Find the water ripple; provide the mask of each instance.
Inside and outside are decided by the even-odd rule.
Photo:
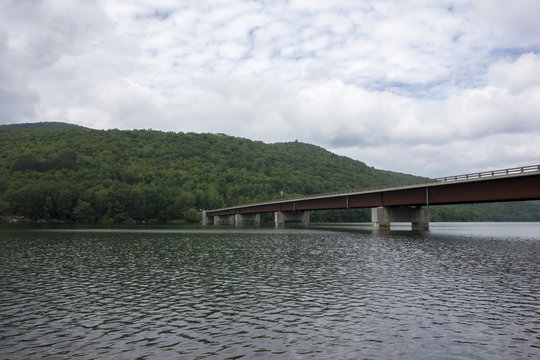
[[[418,236],[399,233],[340,232],[308,230],[246,231],[142,232],[51,231],[47,232],[0,232],[0,357],[12,359],[43,358],[149,358],[355,358],[536,358],[540,353],[540,240],[482,238],[431,234]]]

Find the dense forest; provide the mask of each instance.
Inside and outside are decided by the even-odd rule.
[[[17,129],[21,130],[44,129],[90,129],[79,125],[61,122],[37,122],[35,123],[8,124],[0,125],[0,131],[4,130]]]
[[[336,155],[317,146],[296,142],[270,144],[221,134],[176,133],[147,130],[95,130],[59,123],[38,124],[0,127],[0,216],[5,222],[14,216],[43,221],[107,223],[194,222],[199,220],[199,209],[208,209],[275,198],[305,195],[407,181],[418,178],[410,175],[374,169],[359,161]],[[540,220],[540,206],[537,202],[506,204],[488,204],[434,208],[433,220],[457,221],[470,220]],[[312,221],[368,221],[369,217],[367,210],[325,211],[313,213]]]

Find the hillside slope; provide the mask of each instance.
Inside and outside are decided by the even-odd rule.
[[[163,221],[194,215],[193,211],[186,213],[190,209],[213,208],[279,197],[281,190],[287,196],[310,194],[405,181],[414,177],[408,175],[374,169],[361,162],[333,154],[317,146],[295,142],[271,144],[223,135],[184,133],[170,133],[146,130],[125,131],[115,130],[104,131],[85,129],[8,129],[0,132],[0,211],[5,215],[14,214],[34,218],[66,220],[117,222],[157,219]]]
[[[0,131],[5,130],[26,130],[47,129],[57,129],[55,130],[62,129],[88,129],[88,128],[78,125],[62,122],[37,122],[35,123],[26,123],[12,124],[0,125]]]
[[[0,132],[0,216],[19,215],[27,218],[64,221],[112,223],[185,220],[196,221],[199,215],[197,209],[208,209],[277,198],[305,195],[409,181],[418,178],[410,175],[374,169],[361,162],[331,153],[317,146],[296,142],[271,144],[218,134],[175,133],[146,130],[121,131],[116,129],[106,131],[67,127],[61,124],[40,124],[38,130],[26,127],[4,128]],[[433,220],[457,221],[470,220],[540,220],[540,206],[536,202],[509,204],[480,204],[473,207],[461,206],[433,208]],[[365,221],[370,219],[366,210],[317,212],[311,216],[314,221]]]

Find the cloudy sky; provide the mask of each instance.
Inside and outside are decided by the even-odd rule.
[[[0,124],[45,121],[63,121],[100,129],[152,129],[170,131],[222,133],[270,142],[298,140],[318,145],[334,152],[360,160],[374,167],[433,177],[540,163],[540,0],[375,0],[206,1],[202,0],[114,0],[92,1],[62,0],[0,0]]]

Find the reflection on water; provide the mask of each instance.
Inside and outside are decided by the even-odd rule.
[[[496,224],[487,225],[433,224],[430,232],[377,232],[354,226],[321,230],[275,229],[101,230],[0,231],[0,358],[18,359],[37,358],[217,358],[238,357],[311,358],[536,358],[540,353],[540,224],[516,225]]]

